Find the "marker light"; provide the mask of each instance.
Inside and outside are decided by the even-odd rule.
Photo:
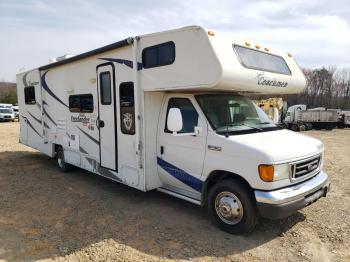
[[[210,36],[214,36],[216,34],[212,31],[208,31],[208,35]]]
[[[269,50],[269,48],[264,48],[264,50],[268,52]]]
[[[266,182],[272,182],[274,178],[274,166],[272,165],[259,165],[259,175],[262,180]]]
[[[289,57],[292,57],[292,54],[291,53],[287,53]]]
[[[246,41],[248,42],[245,42],[245,45],[249,47],[250,46],[251,46],[250,42]]]
[[[260,46],[259,45],[255,45],[256,50],[257,49],[260,49]]]

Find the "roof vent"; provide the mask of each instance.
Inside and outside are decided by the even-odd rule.
[[[50,59],[50,63],[51,61],[52,63],[61,61],[65,60],[74,56],[74,55],[65,54],[65,55]]]

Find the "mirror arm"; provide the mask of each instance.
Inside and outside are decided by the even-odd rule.
[[[173,136],[178,136],[176,137],[185,136],[196,136],[199,134],[194,132],[192,133],[181,133],[173,132]]]
[[[180,133],[174,132],[172,133],[174,137],[175,136],[179,136],[177,137],[184,136],[199,136],[201,131],[201,127],[197,127],[196,125],[194,132],[192,133]]]

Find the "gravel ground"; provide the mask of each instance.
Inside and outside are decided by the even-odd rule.
[[[0,261],[18,261],[47,260],[70,261],[152,261],[175,260],[218,261],[350,261],[350,130],[316,131],[309,131],[305,134],[321,139],[326,147],[325,168],[331,178],[332,188],[328,196],[290,217],[279,221],[263,220],[253,233],[243,236],[236,236],[225,233],[212,226],[205,210],[184,201],[156,192],[144,193],[78,169],[66,174],[56,171],[55,162],[42,154],[18,143],[19,123],[0,123]]]

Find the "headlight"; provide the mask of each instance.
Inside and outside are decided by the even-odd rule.
[[[279,165],[274,165],[275,168],[274,181],[285,179],[289,179],[290,175],[290,169],[289,164],[281,164]]]
[[[272,165],[260,165],[258,169],[259,169],[259,175],[262,180],[266,182],[279,181],[277,180],[288,179],[290,176],[290,170],[289,165],[285,163],[286,164]]]

